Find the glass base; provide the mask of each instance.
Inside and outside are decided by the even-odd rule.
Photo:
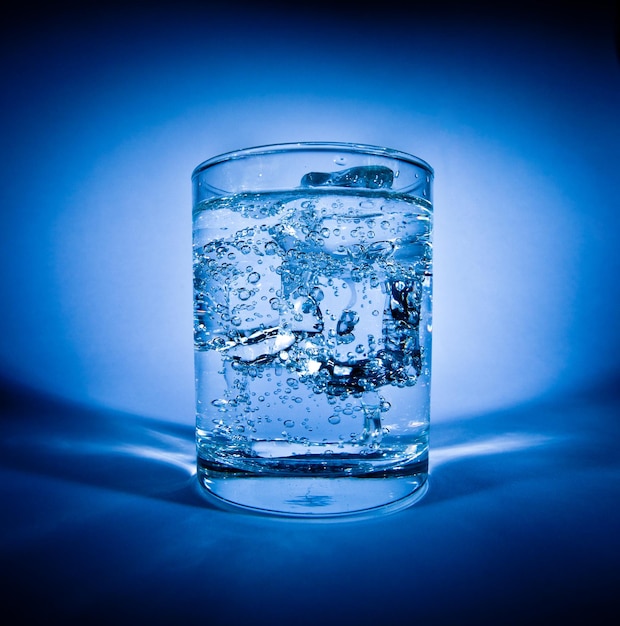
[[[355,476],[293,475],[278,476],[248,472],[233,471],[205,463],[199,459],[198,466],[198,479],[201,493],[216,505],[254,513],[292,518],[319,519],[371,516],[394,512],[409,507],[421,499],[428,489],[428,462],[418,462],[404,473],[403,468],[391,475],[387,472]]]

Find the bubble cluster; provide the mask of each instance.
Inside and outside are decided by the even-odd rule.
[[[355,194],[309,195],[245,195],[241,198],[212,201],[203,207],[207,218],[210,211],[227,211],[225,226],[208,231],[206,241],[195,236],[194,263],[195,349],[218,353],[226,386],[224,393],[207,404],[213,427],[232,436],[294,439],[311,445],[318,426],[315,413],[325,414],[323,429],[335,429],[331,435],[340,441],[379,442],[382,434],[381,417],[390,410],[390,402],[378,393],[383,389],[413,387],[423,371],[426,353],[421,336],[422,310],[430,289],[431,250],[428,209],[407,199]],[[350,431],[356,420],[361,424]]]

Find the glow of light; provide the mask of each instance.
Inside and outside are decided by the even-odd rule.
[[[13,44],[11,98],[3,134],[7,159],[2,200],[6,216],[0,235],[0,251],[6,256],[0,286],[9,303],[0,310],[4,341],[0,343],[0,373],[75,400],[135,414],[191,423],[194,411],[192,333],[190,172],[200,161],[227,150],[274,142],[323,140],[359,142],[393,147],[419,155],[435,167],[435,262],[433,344],[433,414],[437,420],[515,405],[551,390],[575,387],[616,370],[620,348],[618,259],[612,234],[620,229],[615,172],[620,155],[620,95],[616,60],[602,44],[544,34],[524,37],[521,27],[436,19],[419,24],[415,37],[386,36],[387,45],[359,46],[356,33],[321,19],[305,33],[285,28],[285,17],[238,23],[233,51],[216,13],[207,38],[199,21],[180,14],[108,23],[119,30],[99,38],[71,22]],[[322,28],[338,46],[315,45]],[[349,50],[353,64],[340,59],[341,50]],[[45,56],[47,73],[39,72]]]
[[[461,460],[465,458],[470,458],[507,453],[548,444],[553,439],[548,436],[533,434],[507,434],[492,437],[469,443],[446,446],[432,447],[430,457],[429,465],[432,469],[450,462]]]

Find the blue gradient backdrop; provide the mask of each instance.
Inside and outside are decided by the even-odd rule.
[[[538,446],[589,428],[580,421],[590,410],[592,427],[607,434],[587,445],[599,448],[612,494],[618,499],[618,464],[609,446],[618,436],[615,385],[620,373],[620,253],[620,74],[617,43],[617,10],[614,2],[517,4],[389,3],[379,6],[348,3],[203,3],[182,1],[166,3],[20,5],[5,21],[2,39],[0,293],[0,365],[5,419],[3,493],[17,507],[5,521],[4,570],[23,595],[34,574],[23,563],[32,558],[74,591],[63,604],[53,586],[47,597],[60,617],[93,616],[107,596],[116,612],[142,594],[159,593],[159,615],[171,620],[202,599],[183,578],[199,561],[189,542],[180,547],[186,570],[168,553],[158,560],[140,541],[140,519],[152,514],[171,527],[150,538],[170,545],[178,522],[170,506],[191,506],[148,490],[144,458],[155,482],[163,465],[191,475],[193,406],[190,173],[199,162],[223,151],[275,142],[327,140],[378,144],[417,154],[435,168],[435,266],[433,396],[438,494],[456,506],[450,517],[481,509],[493,512],[475,532],[461,522],[452,536],[429,505],[424,509],[429,528],[444,528],[454,543],[431,531],[427,539],[447,550],[426,548],[427,598],[441,599],[444,573],[477,562],[471,584],[445,588],[474,623],[476,585],[513,554],[497,535],[506,515],[522,515],[532,491],[549,504],[538,483],[471,499],[468,478],[493,475],[492,486],[499,490],[505,465],[486,466],[485,457]],[[127,521],[124,558],[90,554],[89,584],[52,564],[61,552],[78,564],[87,544],[84,518],[90,501]],[[238,572],[277,570],[330,533],[281,525],[267,528],[256,554]],[[220,546],[205,567],[232,585],[235,568],[252,548],[253,522],[242,518],[230,535],[214,522]],[[347,577],[345,545],[358,567],[363,567],[359,527],[351,534],[335,526],[335,572]],[[510,466],[510,477],[536,473],[552,459],[559,463],[548,476],[562,474],[574,443],[525,467]],[[54,480],[47,493],[55,535],[31,522],[34,514],[46,516],[31,493],[40,480]],[[398,603],[411,563],[372,553],[379,572],[400,571],[391,601]],[[567,498],[535,519],[537,526],[552,529],[573,496],[568,485],[546,485]],[[260,584],[248,597],[258,613],[278,624],[269,594]],[[551,544],[551,562],[565,553],[561,539],[522,535],[533,552]],[[605,606],[614,564],[602,545],[595,548],[606,555],[596,598]],[[482,459],[471,473],[439,474],[448,461],[471,457]],[[580,587],[577,579],[554,581],[551,570],[546,581],[556,601]],[[598,482],[606,524],[617,520],[617,508]],[[521,553],[507,586],[536,569]],[[495,591],[494,615],[515,601],[504,587]],[[461,546],[484,536],[483,565]],[[395,516],[389,523],[399,539],[382,554],[397,554],[405,527]],[[177,593],[161,571],[173,561],[180,570]],[[109,475],[93,469],[92,449],[111,466]],[[77,545],[62,531],[64,521],[77,527]],[[365,602],[366,575],[351,600]],[[342,613],[326,603],[326,624]],[[235,594],[225,585],[217,611]],[[576,556],[579,566],[597,569],[585,556]],[[290,537],[290,552],[277,543],[277,536]],[[428,623],[443,623],[439,614],[427,614]],[[27,450],[38,450],[38,465],[28,458]],[[363,615],[382,619],[375,605]],[[403,518],[416,534],[415,515]],[[135,484],[137,467],[144,473],[144,484]],[[192,499],[191,520],[202,515]],[[103,573],[119,574],[116,586]],[[309,576],[321,577],[310,561]]]
[[[222,151],[273,142],[308,140],[352,141],[390,146],[420,155],[436,168],[436,276],[434,370],[435,418],[450,417],[518,403],[550,390],[575,388],[616,373],[620,348],[616,240],[619,221],[617,182],[620,143],[618,71],[612,24],[599,20],[588,29],[564,15],[507,13],[471,15],[448,4],[441,10],[378,15],[376,28],[359,8],[351,21],[321,4],[306,9],[262,11],[242,5],[227,11],[180,3],[177,9],[164,6],[68,13],[35,21],[7,45],[3,129],[2,326],[4,336],[0,356],[4,373],[28,384],[76,400],[184,422],[192,413],[190,218],[190,172],[197,163]]]

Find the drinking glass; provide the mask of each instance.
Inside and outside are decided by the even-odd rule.
[[[197,461],[200,490],[219,503],[252,511],[293,517],[318,518],[380,513],[409,506],[423,495],[427,487],[430,404],[432,309],[432,168],[421,159],[393,149],[357,144],[312,142],[264,146],[227,153],[202,162],[193,172],[193,251]]]

